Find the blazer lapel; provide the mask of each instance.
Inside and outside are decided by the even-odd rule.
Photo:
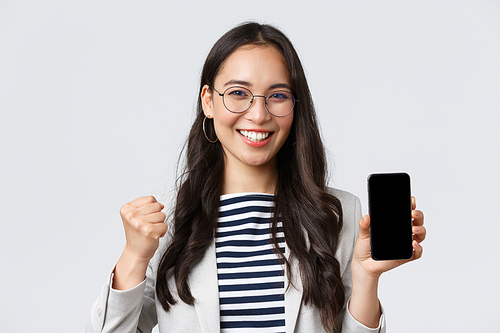
[[[289,287],[285,292],[285,320],[286,332],[290,333],[294,332],[300,308],[302,301],[302,296],[303,292],[302,287],[302,282],[300,276],[300,271],[298,265],[298,261],[294,259],[290,260],[287,250],[286,256],[290,263],[290,267],[292,275],[292,280],[290,284],[288,279],[286,271],[285,274],[285,287]]]
[[[201,327],[201,331],[205,333],[212,332],[220,332],[220,314],[219,297],[217,273],[216,255],[215,246],[215,239],[211,244],[200,261],[191,268],[191,272],[189,276],[189,283],[193,297],[195,298],[195,308]]]
[[[214,332],[220,332],[220,310],[216,260],[215,239],[214,239],[202,258],[197,264],[193,265],[189,278],[189,283],[193,297],[195,298],[195,308],[201,327],[201,331],[205,333]],[[300,271],[298,265],[298,261],[295,259],[290,260],[288,251],[284,254],[290,262],[290,267],[292,274],[292,280],[290,284],[285,271],[285,286],[289,286],[285,293],[285,318],[286,332],[294,332],[302,301],[302,282],[300,276]]]

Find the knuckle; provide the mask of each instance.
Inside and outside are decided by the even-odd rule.
[[[133,218],[131,219],[126,219],[127,222],[130,227],[136,232],[139,230],[140,230],[142,221],[138,219]]]
[[[153,231],[153,226],[152,228],[151,224],[146,224],[142,227],[142,231],[143,233],[146,237],[150,237],[152,235]]]
[[[135,216],[135,212],[132,210],[130,210],[126,212],[125,213],[123,216],[125,219],[131,222],[132,222],[133,219],[134,221]]]
[[[159,229],[160,232],[157,238],[160,239],[158,238],[164,237],[168,229],[168,225],[164,224],[163,223],[162,228]]]
[[[120,209],[120,215],[123,216],[129,211],[129,205],[130,207],[129,203],[127,203],[123,205]]]
[[[420,259],[423,255],[423,251],[421,250],[422,251],[418,251],[415,255],[415,259]]]

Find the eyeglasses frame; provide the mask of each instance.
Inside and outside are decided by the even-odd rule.
[[[260,97],[264,98],[265,103],[265,107],[268,113],[275,117],[282,118],[287,116],[292,113],[295,107],[296,102],[298,102],[294,95],[287,91],[286,92],[291,94],[293,99],[293,106],[291,110],[285,115],[276,115],[271,112],[268,107],[267,98],[270,94],[275,93],[281,91],[285,92],[285,90],[276,90],[272,91],[267,95],[266,96],[262,95],[254,95],[252,91],[245,87],[239,86],[232,86],[227,88],[224,92],[225,93],[221,93],[214,87],[209,85],[209,87],[215,91],[218,95],[222,97],[222,100],[226,110],[232,113],[239,114],[244,112],[251,108],[253,104],[255,96],[256,97]],[[230,109],[226,106],[224,96],[227,91],[233,88],[242,88],[250,92],[252,96],[249,106],[244,110],[242,111],[236,111],[228,110]]]

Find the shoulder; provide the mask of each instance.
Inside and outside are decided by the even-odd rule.
[[[327,192],[335,197],[340,200],[344,217],[344,221],[353,219],[357,222],[361,217],[361,206],[360,201],[358,197],[346,191],[329,187],[327,187]]]
[[[334,188],[330,187],[327,187],[327,192],[336,197],[340,200],[342,204],[355,204],[357,200],[358,201],[359,201],[358,197],[357,197],[349,192]]]

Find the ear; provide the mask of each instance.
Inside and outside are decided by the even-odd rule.
[[[206,117],[210,119],[213,118],[213,108],[212,93],[208,85],[204,85],[202,89],[201,96],[202,108],[204,113]]]

